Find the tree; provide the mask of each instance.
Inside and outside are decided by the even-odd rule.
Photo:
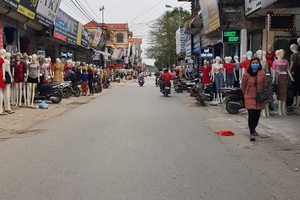
[[[149,37],[149,48],[146,49],[146,54],[148,58],[152,58],[156,60],[154,65],[160,69],[171,66],[176,63],[176,39],[175,41],[176,31],[178,30],[180,22],[185,19],[189,18],[190,14],[188,11],[183,10],[183,8],[175,8],[173,11],[169,11],[165,13],[159,18],[150,26]],[[182,18],[180,21],[180,17]]]

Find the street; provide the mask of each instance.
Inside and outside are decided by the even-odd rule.
[[[15,138],[0,142],[0,200],[36,199],[51,200],[65,199],[76,200],[88,199],[103,200],[189,200],[218,199],[295,200],[300,198],[300,181],[299,172],[294,170],[293,162],[299,161],[299,152],[283,156],[275,151],[273,146],[269,144],[272,138],[258,138],[256,143],[249,142],[246,118],[218,113],[218,108],[196,106],[194,102],[186,100],[188,93],[172,93],[170,97],[163,97],[158,88],[154,84],[154,78],[147,77],[145,86],[141,87],[136,83],[125,84],[106,93],[57,117],[38,123],[29,130],[36,133],[29,137]],[[233,130],[236,136],[222,137],[214,133],[221,130]],[[264,136],[263,129],[259,129]]]

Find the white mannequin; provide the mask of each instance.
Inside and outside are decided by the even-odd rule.
[[[34,108],[33,103],[34,103],[35,91],[35,90],[37,83],[34,83],[28,82],[28,79],[32,77],[30,76],[34,76],[31,78],[37,78],[38,82],[37,80],[38,84],[40,81],[40,68],[39,64],[37,60],[38,58],[36,54],[33,54],[32,57],[32,63],[28,65],[27,70],[27,75],[26,79],[28,86],[28,106],[32,108]],[[37,68],[36,72],[35,74],[31,74],[31,68]]]
[[[219,88],[220,90],[222,83],[222,76],[223,74],[223,79],[226,80],[225,75],[223,71],[224,69],[223,64],[221,64],[221,59],[218,55],[215,59],[215,63],[213,64],[212,65],[212,73],[211,71],[212,76],[212,80],[213,82],[217,81],[216,84],[216,98],[217,102],[221,102],[222,100],[222,93],[220,94]]]
[[[11,84],[12,82],[13,84],[13,80],[11,71],[10,66],[10,61],[11,55],[8,51],[5,56],[5,63],[6,63],[5,67],[5,71],[10,77],[11,83],[7,83],[6,82],[6,86],[4,90],[4,99],[5,111],[10,114],[12,114],[15,112],[13,111],[12,111],[10,102],[11,96]]]
[[[278,114],[281,115],[285,115],[287,114],[286,101],[278,100]],[[283,61],[287,61],[284,59],[284,55],[285,53],[283,49],[282,49],[275,51],[275,54],[277,58],[277,60]],[[294,81],[293,76],[292,78],[291,74],[289,67],[286,71],[281,71],[276,73],[284,75],[288,74],[289,75],[291,80]],[[275,81],[275,69],[272,71],[273,75],[273,84]],[[274,61],[273,66],[274,69],[274,65],[276,61]]]
[[[5,83],[4,85],[5,79],[5,74],[6,64],[4,59],[5,53],[6,55],[6,51],[5,49],[1,49],[0,52],[1,65],[0,65],[2,73],[0,74],[1,76],[0,78],[2,79],[1,81],[2,83],[0,89],[0,115],[4,115],[6,114],[3,109],[4,93],[3,94],[5,87]]]
[[[236,80],[237,79],[235,69],[233,64],[232,63],[232,57],[230,56],[228,56],[224,58],[226,64],[230,64],[233,65],[233,70],[234,80]],[[224,66],[224,74],[226,78],[225,80],[224,78],[225,82],[226,82],[227,79],[226,74],[227,76],[226,70],[227,70]],[[234,83],[232,86],[229,86],[233,88],[234,87]],[[225,86],[229,87],[228,84],[226,83],[228,85]]]
[[[298,56],[298,52],[299,54],[298,50],[299,46],[295,44],[293,44],[290,46],[290,50],[294,53],[291,56],[291,62],[290,64],[291,68],[296,67],[298,66],[296,66],[298,63],[295,63],[293,59],[292,58],[292,57],[297,56]],[[293,105],[294,106],[299,106],[300,104],[300,95],[298,92],[296,96],[294,96]],[[296,57],[296,62],[297,62],[298,59]],[[300,43],[300,38],[298,38],[298,39]]]
[[[19,80],[18,82],[16,81],[15,80],[16,97],[16,102],[17,106],[22,106],[22,96],[23,90],[24,80]],[[16,56],[16,60],[15,64],[19,65],[23,64],[22,65],[26,66],[26,63],[21,60],[22,56],[22,54],[18,52]],[[15,79],[17,75],[16,74],[16,66],[14,66],[13,70],[12,74],[13,72],[13,76]],[[23,75],[19,75],[24,79]]]

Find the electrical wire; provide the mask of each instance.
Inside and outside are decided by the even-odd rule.
[[[93,16],[92,18],[91,15],[90,16],[87,10],[86,10],[84,6],[79,2],[81,1],[75,0],[77,4],[78,5],[79,5],[80,9],[82,9],[84,13],[85,11],[85,15],[89,16],[90,19],[94,20]],[[73,1],[74,0],[72,0],[72,1]]]
[[[66,1],[62,1],[65,5],[69,7],[75,14],[83,18],[85,19],[83,20],[89,21],[89,19],[84,15],[80,12],[77,12],[79,11],[75,8],[74,7],[74,6],[70,4],[70,3]]]
[[[98,21],[101,21],[100,18],[94,11],[86,1],[86,0],[83,1],[86,3],[86,4],[97,18],[100,20]]]

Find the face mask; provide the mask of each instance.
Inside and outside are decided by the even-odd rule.
[[[257,70],[259,68],[259,64],[251,64],[251,68],[254,70]]]

